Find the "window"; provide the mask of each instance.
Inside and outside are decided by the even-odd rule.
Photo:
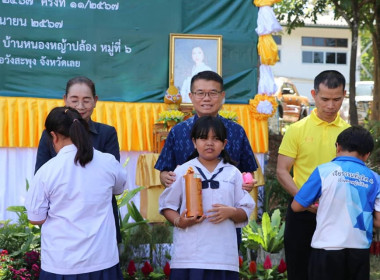
[[[346,53],[337,53],[337,64],[347,64],[347,57]]]
[[[302,37],[302,45],[305,46],[312,46],[313,44],[313,38],[311,37]]]
[[[348,42],[347,39],[337,39],[337,46],[340,47],[346,47],[348,46]]]
[[[302,62],[305,63],[312,63],[312,52],[308,51],[303,51],[302,54]]]
[[[324,57],[323,52],[313,52],[313,63],[324,63]]]
[[[335,64],[336,62],[336,53],[328,52],[326,52],[326,63],[329,64]]]
[[[336,38],[332,38],[312,37],[302,37],[302,45],[305,46],[310,46],[329,47],[348,47],[348,39]]]
[[[302,54],[302,62],[305,63],[316,63],[337,64],[347,64],[347,55],[348,54],[339,52],[340,53],[332,52],[311,51],[303,51]]]
[[[277,45],[281,45],[282,41],[282,37],[279,35],[273,35],[273,38],[275,42]]]
[[[278,35],[274,35],[272,36],[274,40],[277,45],[281,45],[282,43],[282,36]],[[278,49],[278,53],[279,61],[277,62],[281,62],[281,51],[282,50]]]
[[[321,52],[303,51],[302,54],[302,62],[305,63],[324,63],[324,54],[325,53]]]

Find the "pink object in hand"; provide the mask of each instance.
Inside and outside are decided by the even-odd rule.
[[[248,173],[243,174],[243,179],[244,183],[248,183],[248,184],[253,182],[253,178],[251,173],[247,172]]]

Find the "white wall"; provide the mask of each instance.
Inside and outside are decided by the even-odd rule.
[[[282,43],[278,47],[281,52],[281,61],[276,63],[272,68],[274,76],[283,76],[291,79],[296,86],[300,94],[311,98],[310,92],[313,86],[314,77],[324,70],[336,70],[340,72],[345,76],[347,83],[349,82],[349,66],[351,42],[351,33],[349,29],[337,28],[319,28],[304,27],[295,29],[289,36],[285,31],[285,27],[282,34],[278,34],[282,36]],[[343,52],[347,53],[347,64],[343,65],[335,64],[324,64],[302,63],[302,51],[324,51]],[[307,46],[302,46],[301,36],[331,38],[341,38],[348,39],[348,44],[347,48]],[[345,88],[348,89],[348,83]]]

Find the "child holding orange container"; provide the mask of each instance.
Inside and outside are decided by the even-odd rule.
[[[236,237],[236,227],[242,227],[246,225],[255,204],[251,196],[241,188],[243,181],[242,173],[234,166],[228,154],[224,149],[227,142],[226,129],[218,117],[205,116],[198,119],[192,129],[191,136],[195,149],[187,162],[176,168],[177,179],[170,188],[165,189],[159,199],[160,211],[167,220],[175,225],[173,233],[173,247],[171,263],[171,272],[170,279],[207,279],[230,280],[239,279],[239,264]],[[186,181],[184,177],[191,169],[201,180],[201,195],[203,216],[199,211],[190,217],[188,213],[193,209],[186,209]]]

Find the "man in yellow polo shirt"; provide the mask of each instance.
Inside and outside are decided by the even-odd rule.
[[[339,133],[349,126],[339,115],[339,111],[345,95],[345,77],[340,73],[333,70],[324,71],[317,75],[314,81],[314,88],[311,93],[315,101],[315,108],[309,116],[289,126],[280,145],[277,166],[277,177],[282,186],[293,198],[298,191],[306,181],[314,169],[319,165],[330,161],[335,157],[336,153],[335,143]],[[289,280],[308,280],[308,266],[311,240],[316,226],[316,216],[317,206],[313,205],[306,211],[297,213],[293,212],[289,204],[286,216],[286,222],[284,239],[286,260]],[[293,178],[289,172],[293,168]]]

